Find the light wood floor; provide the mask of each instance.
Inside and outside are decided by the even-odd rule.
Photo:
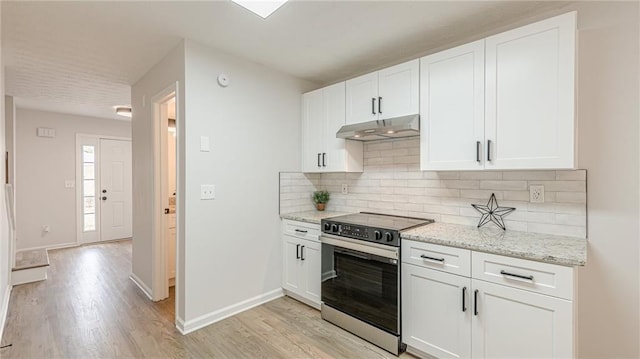
[[[396,357],[321,319],[318,311],[289,298],[281,298],[219,322],[185,336],[181,335],[174,326],[174,309],[173,290],[171,299],[156,303],[151,302],[128,278],[131,268],[131,240],[49,251],[51,265],[47,281],[16,286],[12,291],[2,345],[13,344],[0,350],[0,356],[8,358],[49,358],[53,357],[76,358],[150,357],[239,358],[394,358]],[[406,353],[400,358],[414,358]]]

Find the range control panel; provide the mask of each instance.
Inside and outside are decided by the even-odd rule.
[[[348,224],[322,219],[321,224],[322,232],[329,234],[377,243],[399,247],[400,243],[399,233],[398,231],[381,228]]]

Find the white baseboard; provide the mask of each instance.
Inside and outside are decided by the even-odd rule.
[[[152,293],[151,289],[146,285],[144,283],[139,277],[132,273],[131,273],[129,277],[150,300],[153,300]]]
[[[54,245],[48,245],[40,246],[25,248],[16,249],[15,252],[19,252],[33,250],[47,249],[48,250],[60,249],[67,248],[76,247],[80,246],[80,244],[76,242],[68,242],[70,243],[66,243]]]
[[[198,317],[191,320],[185,321],[178,319],[176,321],[176,328],[183,334],[187,334],[224,319],[257,306],[281,297],[283,296],[283,292],[281,288],[271,291],[215,311]]]
[[[12,286],[8,285],[4,293],[2,300],[0,327],[0,342],[3,337],[3,332],[6,324],[6,320],[8,315],[8,309],[11,291],[12,291]]]

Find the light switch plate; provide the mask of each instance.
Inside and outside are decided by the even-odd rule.
[[[210,150],[210,144],[209,137],[205,136],[201,136],[200,139],[200,151],[203,152],[209,152]]]
[[[65,182],[64,187],[67,188],[74,188],[75,186],[75,181],[71,180],[65,180]]]
[[[348,194],[348,184],[342,184],[342,194]]]
[[[215,199],[215,185],[209,184],[204,184],[202,185],[201,186],[201,195],[200,199],[203,200],[211,200]]]

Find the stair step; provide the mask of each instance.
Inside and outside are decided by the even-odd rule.
[[[35,250],[28,250],[16,252],[15,265],[12,271],[17,271],[29,269],[34,268],[45,267],[49,266],[49,259],[48,254],[46,249],[37,249]]]

